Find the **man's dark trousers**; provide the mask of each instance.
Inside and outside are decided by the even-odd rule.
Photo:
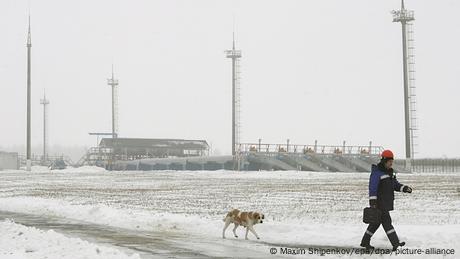
[[[393,246],[397,246],[399,243],[399,239],[392,224],[391,215],[390,217],[389,211],[382,211],[381,222],[386,233],[388,238]],[[372,236],[380,226],[380,223],[376,224],[369,224],[369,225],[364,235],[362,240],[362,244],[369,244]]]

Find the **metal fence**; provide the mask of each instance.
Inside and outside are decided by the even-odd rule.
[[[460,159],[415,159],[412,163],[412,171],[417,172],[422,172],[420,173],[427,172],[460,172]]]
[[[413,173],[414,172],[420,173],[439,172],[460,172],[460,159],[436,158],[432,159],[426,158],[424,159],[413,159],[411,163]],[[402,159],[395,160],[395,164],[404,167],[406,161]]]
[[[38,165],[47,166],[51,165],[54,161],[59,160],[64,160],[66,164],[70,165],[74,165],[74,164],[70,157],[63,155],[55,155],[49,156],[51,155],[46,156],[46,159],[43,155],[39,155],[33,154],[31,156],[32,165]],[[19,155],[18,158],[20,167],[21,166],[25,166],[26,164],[26,156],[24,155]]]

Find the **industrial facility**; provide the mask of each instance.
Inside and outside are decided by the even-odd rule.
[[[372,163],[378,159],[382,147],[366,146],[334,146],[302,145],[290,145],[288,140],[286,144],[262,144],[260,140],[257,144],[241,144],[240,121],[241,106],[240,101],[240,64],[242,56],[242,51],[236,48],[235,33],[233,33],[232,48],[225,51],[226,57],[231,59],[232,114],[231,123],[231,156],[207,157],[207,145],[205,141],[200,142],[180,140],[181,146],[171,145],[178,140],[138,139],[117,139],[117,93],[118,81],[114,77],[112,67],[112,78],[108,79],[108,83],[112,88],[112,138],[103,139],[98,146],[90,149],[81,161],[82,164],[93,164],[116,170],[216,170],[222,169],[235,170],[291,170],[314,171],[333,171],[348,172],[359,171],[368,172]],[[413,12],[406,9],[402,0],[401,9],[393,12],[393,22],[400,22],[402,27],[405,121],[406,158],[402,166],[398,165],[400,171],[410,172],[415,153],[416,123],[414,42],[412,24],[414,17]],[[189,148],[190,143],[194,143],[194,149]]]
[[[103,133],[89,133],[98,137],[97,145],[89,149],[86,153],[77,163],[73,164],[66,159],[66,164],[80,165],[96,165],[112,170],[217,170],[221,169],[234,170],[275,170],[330,171],[348,172],[359,171],[367,172],[372,164],[377,160],[383,147],[370,144],[361,146],[333,145],[321,145],[316,144],[296,145],[290,144],[289,140],[284,144],[269,144],[260,142],[256,143],[241,143],[240,98],[241,71],[240,66],[242,51],[236,48],[235,32],[233,33],[232,48],[225,51],[225,57],[231,60],[231,105],[232,109],[231,126],[231,155],[225,156],[209,156],[210,148],[206,140],[167,139],[120,137],[119,133],[118,110],[118,93],[119,81],[115,77],[113,65],[111,77],[107,79],[107,84],[111,89],[111,131]],[[413,168],[416,145],[417,129],[415,81],[414,31],[412,24],[414,20],[414,12],[406,9],[402,0],[400,10],[393,11],[393,21],[402,24],[403,67],[404,83],[403,87],[405,123],[404,127],[405,145],[405,159],[397,162],[397,166],[400,171],[410,172]],[[53,158],[49,156],[47,145],[48,141],[47,116],[49,101],[44,94],[40,102],[43,106],[43,155],[39,158],[31,154],[30,140],[31,128],[30,122],[31,58],[31,34],[29,17],[29,24],[27,42],[27,151],[25,157],[18,156],[19,162],[29,170],[32,163],[36,164],[49,165],[53,163]],[[99,141],[100,136],[104,137]]]
[[[237,156],[205,156],[146,159],[140,159],[129,161],[116,161],[114,165],[113,169],[118,170],[236,170],[247,171],[270,170],[289,170],[306,171],[329,172],[367,172],[372,164],[377,160],[382,149],[381,147],[363,146],[334,146],[275,144],[263,144],[261,143],[255,144],[248,143],[239,145]]]
[[[91,148],[79,162],[80,165],[94,165],[106,167],[111,169],[114,164],[118,161],[128,161],[158,158],[172,158],[195,157],[201,157],[209,155],[209,146],[207,142],[203,140],[166,139],[152,139],[130,138],[103,138],[97,147]]]

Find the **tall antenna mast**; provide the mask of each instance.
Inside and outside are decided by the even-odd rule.
[[[233,32],[232,50],[225,50],[226,57],[232,59],[232,156],[237,156],[237,145],[239,144],[240,126],[240,95],[240,59],[242,56],[241,50],[236,50],[235,45],[235,33]]]
[[[112,77],[106,80],[109,82],[107,83],[112,89],[112,138],[117,138],[118,136],[118,79],[115,79],[114,74],[113,63],[112,66]]]
[[[26,153],[26,169],[27,171],[31,171],[31,46],[32,48],[31,39],[31,32],[30,17],[30,13],[29,15],[28,24],[27,49],[27,131],[27,135],[26,144],[27,148]]]
[[[415,20],[414,16],[414,12],[406,9],[405,8],[404,0],[401,0],[401,10],[395,10],[392,12],[393,16],[393,22],[397,22],[401,23],[402,27],[403,60],[404,92],[405,122],[405,148],[406,162],[405,169],[409,171],[411,170],[411,161],[414,157],[416,144],[415,141],[417,137],[415,133],[417,129],[415,83],[415,64],[413,27],[411,22]]]
[[[48,153],[47,149],[48,143],[48,131],[47,127],[48,121],[48,109],[47,109],[50,102],[46,98],[46,93],[44,92],[43,100],[42,98],[39,103],[43,105],[43,154],[42,161],[45,166],[48,161]]]

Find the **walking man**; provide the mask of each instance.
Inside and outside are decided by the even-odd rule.
[[[393,226],[389,212],[393,210],[394,195],[394,191],[409,193],[412,193],[412,188],[398,182],[392,168],[394,157],[392,151],[386,150],[381,153],[381,161],[376,165],[372,165],[371,173],[369,183],[369,203],[372,208],[377,208],[382,211],[381,223],[393,247],[393,252],[400,246],[404,246],[406,242],[400,242]],[[379,227],[380,223],[375,224],[370,224],[365,232],[360,245],[369,250],[375,248],[369,244],[372,236]]]

